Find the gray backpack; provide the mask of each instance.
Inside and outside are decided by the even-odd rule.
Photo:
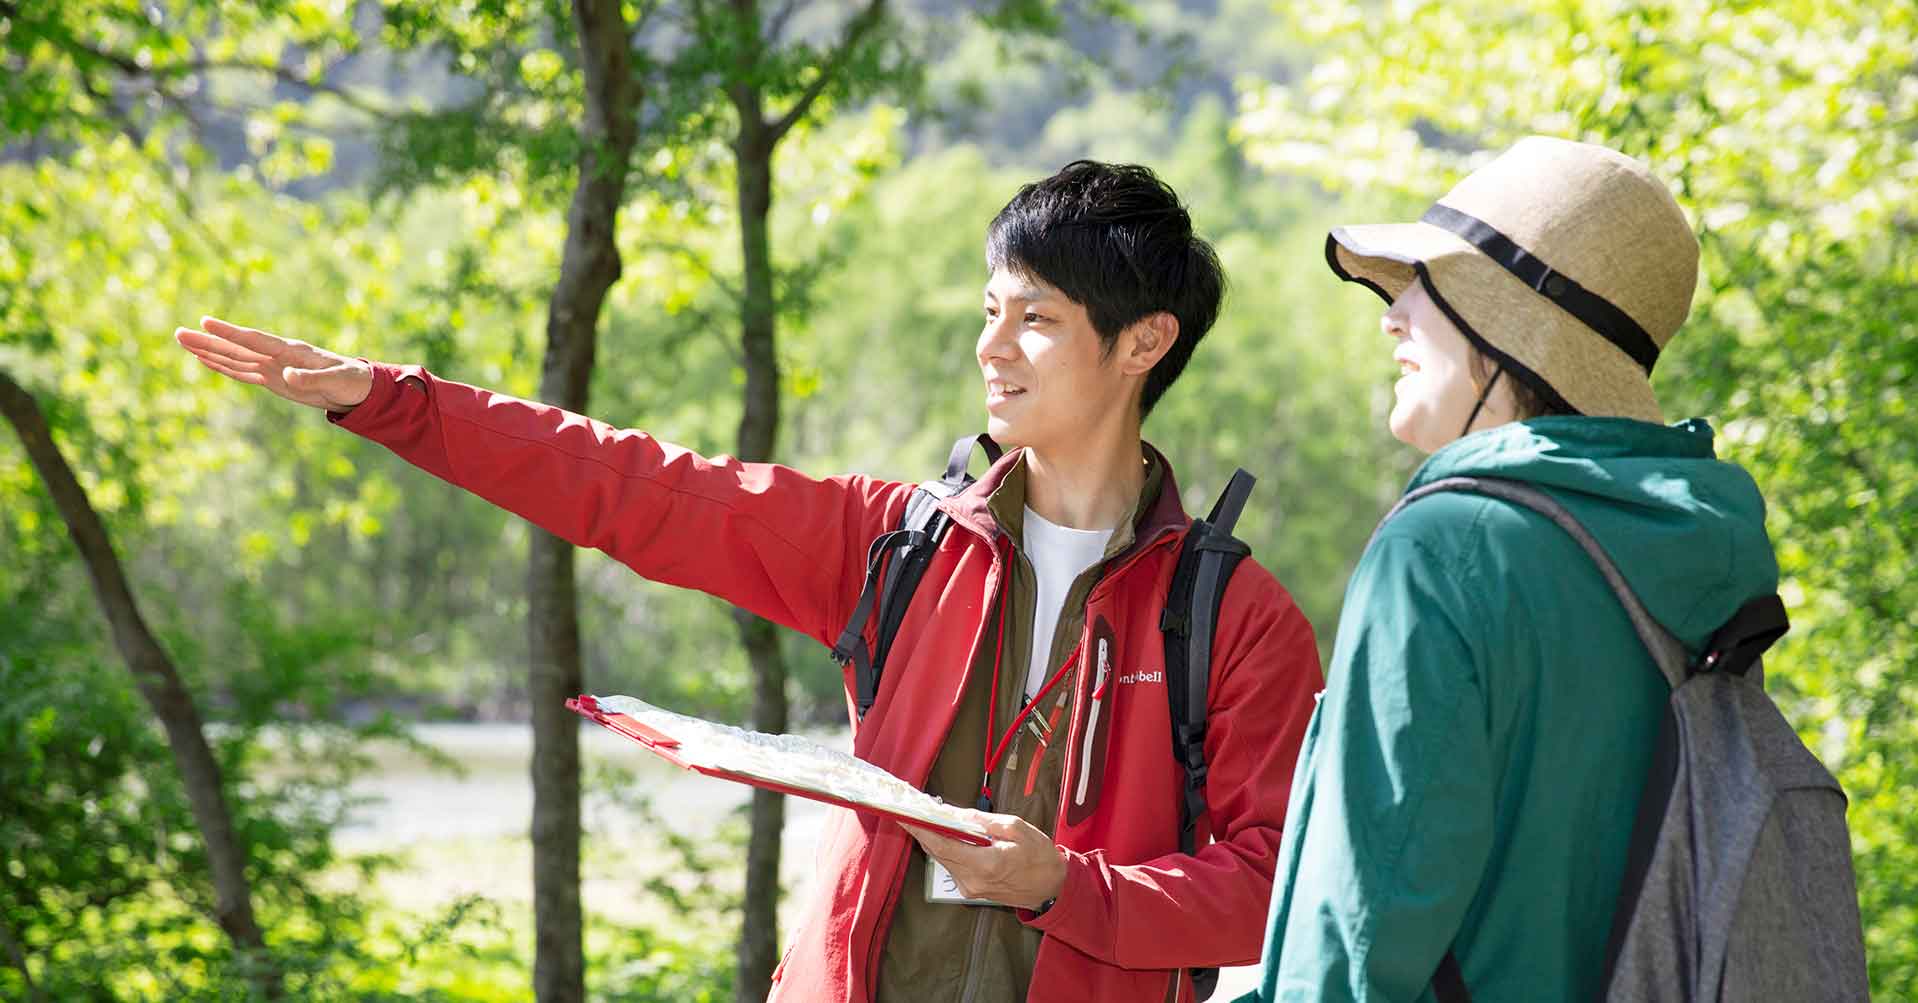
[[[1553,497],[1522,482],[1465,477],[1440,480],[1407,494],[1386,518],[1423,496],[1442,491],[1466,491],[1498,498],[1544,514],[1578,541],[1608,582],[1673,690],[1635,823],[1608,949],[1601,1000],[1612,1003],[1705,1003],[1712,1001],[1780,1000],[1850,1002],[1870,999],[1843,791],[1763,692],[1759,655],[1789,628],[1782,603],[1775,594],[1747,604],[1717,632],[1697,659],[1649,615],[1596,539]],[[1470,1003],[1455,954],[1448,951],[1432,981],[1439,1003]]]

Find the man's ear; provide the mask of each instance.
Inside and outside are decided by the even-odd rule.
[[[1150,371],[1170,350],[1176,342],[1179,334],[1177,320],[1170,312],[1159,311],[1142,318],[1126,329],[1122,337],[1121,367],[1127,375],[1141,375]]]

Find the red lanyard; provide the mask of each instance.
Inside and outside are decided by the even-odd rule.
[[[989,812],[994,810],[990,784],[993,773],[1004,757],[1021,726],[1063,677],[1079,656],[1079,647],[1075,649],[1032,698],[1025,703],[996,743],[992,741],[998,692],[1000,664],[1003,658],[1003,642],[1011,590],[1009,586],[1002,595],[993,666],[992,687],[988,697],[988,717],[986,726],[987,752],[984,759],[980,794],[975,806],[980,810]]]

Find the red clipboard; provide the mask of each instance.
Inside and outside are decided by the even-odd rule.
[[[760,777],[688,762],[673,752],[681,744],[677,739],[626,714],[603,710],[594,696],[582,694],[566,701],[566,707],[589,720],[638,743],[662,759],[680,768],[717,778],[829,804],[934,832],[971,845],[982,846],[992,843],[989,837],[866,804],[848,801],[818,790],[795,787]]]

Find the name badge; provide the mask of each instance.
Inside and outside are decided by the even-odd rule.
[[[961,892],[949,870],[935,859],[928,856],[926,871],[926,900],[931,903],[992,906],[996,906],[1000,903],[984,899],[968,898]]]

